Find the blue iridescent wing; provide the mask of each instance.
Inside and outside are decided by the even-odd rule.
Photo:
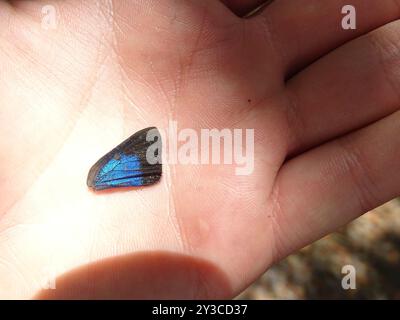
[[[150,127],[137,132],[101,158],[93,165],[89,172],[87,180],[87,185],[96,190],[120,187],[143,186],[153,184],[159,181],[162,175],[161,154],[161,136],[156,128]]]

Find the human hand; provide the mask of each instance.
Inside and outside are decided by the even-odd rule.
[[[218,0],[196,1],[18,1],[0,4],[1,177],[0,182],[0,298],[229,298],[240,292],[273,263],[305,245],[329,233],[363,213],[399,195],[400,135],[399,1],[354,0],[358,15],[358,28],[351,31],[341,29],[341,9],[347,2],[340,0],[282,0],[274,2],[255,17],[242,20]],[[89,191],[85,183],[89,167],[102,155],[134,132],[148,126],[167,128],[170,120],[176,120],[179,128],[255,129],[254,173],[242,176],[236,175],[234,165],[164,164],[162,182],[151,187],[96,193]],[[42,7],[51,3],[56,9],[56,29],[42,27]],[[255,0],[239,1],[224,0],[236,12],[244,12],[257,5]],[[57,276],[56,290],[42,290],[42,282],[51,275]]]

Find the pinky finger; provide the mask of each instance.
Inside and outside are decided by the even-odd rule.
[[[400,195],[400,110],[391,115],[369,126],[309,151],[289,161],[282,167],[276,182],[274,196],[280,212],[275,213],[279,228],[278,236],[282,245],[281,252],[285,255],[331,232],[362,214]]]

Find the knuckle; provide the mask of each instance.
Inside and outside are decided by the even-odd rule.
[[[372,170],[369,168],[367,159],[360,149],[346,137],[344,137],[338,140],[339,147],[344,151],[342,157],[343,165],[349,176],[349,178],[354,187],[354,195],[358,201],[361,212],[366,212],[374,208],[376,203],[380,203],[376,196],[378,194],[376,185],[372,176]]]

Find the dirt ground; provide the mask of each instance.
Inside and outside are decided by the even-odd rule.
[[[304,248],[297,253],[290,256],[271,268],[263,275],[249,288],[237,297],[243,299],[373,299],[400,299],[400,200],[396,199],[366,214],[334,233]],[[356,272],[356,289],[344,290],[341,285],[342,279],[345,275],[341,273],[343,265],[354,265]]]

